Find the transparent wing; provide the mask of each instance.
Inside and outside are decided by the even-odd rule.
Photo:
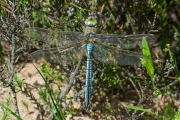
[[[80,44],[76,44],[78,45],[65,49],[55,48],[40,50],[38,50],[30,54],[30,59],[37,60],[41,59],[42,58],[46,60],[47,62],[54,63],[65,66],[68,64],[76,62],[80,59],[82,54],[81,53],[82,49],[85,56],[85,49],[86,51],[85,46],[87,45],[83,44],[85,45]]]
[[[115,46],[120,49],[133,49],[137,47],[137,46],[141,48],[142,48],[142,38],[145,37],[150,47],[156,40],[156,37],[154,35],[150,34],[144,34],[128,35],[121,35],[111,34],[113,35],[109,34],[111,35],[105,34],[96,34],[94,38],[95,42],[102,43],[102,44],[111,46]]]
[[[25,32],[27,36],[36,42],[36,41],[40,41],[46,43],[47,45],[51,45],[60,46],[62,48],[66,48],[64,47],[71,46],[73,44],[84,41],[85,39],[85,37],[83,33],[77,32],[61,32],[56,30],[56,31],[45,29],[34,27],[33,28],[29,28],[25,29]]]
[[[140,58],[144,57],[143,56],[142,54],[137,52],[126,50],[120,49],[110,46],[106,46],[98,44],[95,44],[94,47],[93,53],[94,59],[98,59],[96,60],[101,61],[106,64],[115,65],[131,65],[136,64],[140,62]]]
[[[95,42],[93,54],[94,55],[94,59],[96,59],[103,62],[103,63],[110,64],[128,65],[132,65],[140,62],[140,58],[142,58],[144,57],[141,52],[142,51],[137,51],[138,48],[142,49],[142,38],[145,37],[150,47],[156,40],[156,39],[154,35],[150,34],[144,34],[128,35],[122,36],[124,35],[114,35],[96,34],[94,38]]]

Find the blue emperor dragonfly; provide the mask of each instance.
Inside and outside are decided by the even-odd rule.
[[[57,46],[54,48],[40,50],[34,51],[36,52],[31,53],[31,55],[34,59],[38,59],[42,56],[47,60],[52,61],[54,60],[60,64],[65,64],[69,62],[72,62],[77,61],[81,58],[80,54],[81,55],[80,51],[83,50],[83,56],[87,56],[86,71],[85,94],[85,106],[88,107],[90,106],[90,101],[92,81],[92,60],[95,59],[102,62],[103,63],[113,65],[132,65],[140,62],[140,58],[144,58],[143,57],[142,53],[138,52],[132,51],[132,49],[136,49],[137,47],[142,48],[142,38],[145,37],[150,47],[153,44],[156,39],[154,35],[150,34],[123,35],[113,34],[96,34],[95,29],[96,29],[97,21],[94,16],[91,16],[86,19],[85,23],[86,27],[85,29],[85,33],[77,32],[65,32],[53,31],[45,29],[37,28],[30,28],[26,29],[26,32],[27,36],[38,41],[44,42],[50,46]],[[55,59],[50,57],[52,55],[50,54],[55,54]]]

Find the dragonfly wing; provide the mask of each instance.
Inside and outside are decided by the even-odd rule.
[[[29,28],[25,29],[25,32],[27,36],[36,42],[37,41],[43,42],[44,43],[48,45],[60,46],[61,48],[65,47],[70,46],[75,43],[81,42],[86,39],[85,38],[84,34],[83,34],[79,32],[61,32],[56,30],[56,31],[45,29],[34,27],[33,28]]]
[[[100,45],[98,44],[94,44],[94,48],[93,53],[94,59],[102,62],[106,64],[115,65],[131,65],[136,64],[140,62],[140,58],[144,56],[140,53],[134,52],[128,50],[124,50],[113,47]]]
[[[141,49],[142,47],[142,38],[145,37],[150,47],[156,40],[156,37],[154,35],[150,34],[144,34],[128,35],[121,35],[111,34],[113,35],[109,34],[111,35],[106,34],[108,35],[104,34],[96,34],[94,39],[95,41],[96,42],[104,44],[104,45],[115,46],[120,49],[132,49],[137,48],[138,45]]]
[[[79,44],[77,45],[66,49],[56,48],[46,49],[42,50],[38,50],[30,54],[30,59],[36,60],[40,59],[44,59],[48,62],[57,64],[64,65],[70,64],[78,61],[82,56],[81,57],[81,53],[82,49],[85,56],[85,47],[86,45]]]

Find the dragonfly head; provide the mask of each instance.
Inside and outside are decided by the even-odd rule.
[[[85,21],[85,25],[89,27],[95,27],[97,24],[97,19],[95,17],[92,16],[88,17]]]

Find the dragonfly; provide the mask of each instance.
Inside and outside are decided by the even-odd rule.
[[[97,20],[95,16],[91,15],[85,20],[85,29],[84,33],[82,32],[74,32],[51,30],[33,27],[31,28],[27,28],[25,31],[28,37],[29,37],[33,40],[40,41],[50,46],[52,47],[35,51],[31,55],[35,60],[43,56],[45,60],[56,62],[63,65],[71,62],[78,61],[81,57],[81,51],[83,51],[83,56],[87,56],[86,67],[85,92],[85,107],[90,107],[91,89],[92,86],[93,72],[92,66],[93,62],[91,61],[96,60],[103,62],[101,63],[112,65],[132,65],[140,63],[140,58],[144,57],[141,52],[134,51],[137,47],[142,49],[142,38],[145,37],[147,41],[149,46],[152,46],[156,40],[156,37],[152,34],[135,34],[130,35],[108,34],[97,34],[96,32]],[[54,57],[50,57],[53,53]],[[57,46],[53,48],[52,46]]]

